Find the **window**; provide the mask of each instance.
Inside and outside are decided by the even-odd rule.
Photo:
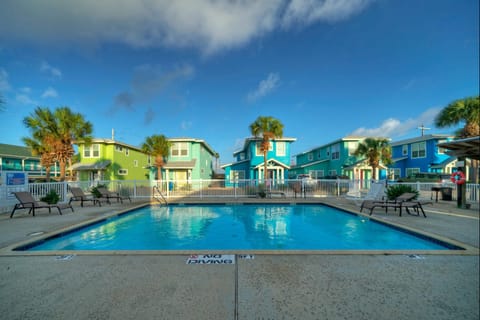
[[[123,147],[119,145],[115,145],[115,151],[122,152],[123,152]]]
[[[329,176],[337,176],[337,171],[335,170],[329,170]]]
[[[420,169],[418,168],[407,168],[406,171],[406,177],[412,176],[416,173],[420,172]]]
[[[188,144],[186,143],[173,143],[171,147],[171,155],[174,156],[178,156],[183,157],[188,156]]]
[[[286,143],[284,142],[276,142],[276,155],[279,156],[285,156],[286,154]]]
[[[415,143],[411,145],[412,151],[412,159],[417,158],[422,158],[426,157],[426,143],[424,142],[418,142],[420,143]]]
[[[402,148],[402,155],[404,156],[408,156],[408,145],[403,145]]]
[[[100,156],[100,148],[99,144],[93,144],[89,146],[84,146],[84,158],[99,158]]]
[[[243,152],[239,154],[239,160],[241,161],[245,159],[245,152],[244,154]]]
[[[129,149],[127,148],[125,148],[125,155],[128,156],[129,156]]]
[[[138,160],[134,160],[133,163],[134,167],[138,167]]]
[[[437,153],[440,154],[445,154],[445,149],[441,147],[438,147],[437,145]],[[442,141],[438,141],[438,143],[443,143],[448,141],[444,140]]]
[[[389,171],[389,179],[394,180],[398,180],[400,178],[400,174],[401,174],[400,168],[390,168]]]
[[[237,181],[241,180],[245,179],[245,172],[242,170],[231,170],[230,173],[230,182],[239,182]]]
[[[309,173],[310,177],[314,179],[319,179],[323,177],[324,177],[324,171],[322,170],[310,170]]]
[[[256,156],[264,155],[263,154],[263,152],[261,146],[262,143],[261,142],[257,142],[256,145]],[[268,151],[272,151],[273,149],[272,143],[269,142],[269,147]]]
[[[321,151],[319,150],[317,154],[317,158],[320,159],[321,159]]]
[[[118,171],[118,175],[128,175],[128,169],[119,169]]]
[[[331,147],[331,158],[332,160],[339,159],[340,157],[340,145],[338,144],[336,144]]]
[[[308,153],[307,157],[308,159],[308,161],[312,161],[314,157],[313,158],[313,153]]]

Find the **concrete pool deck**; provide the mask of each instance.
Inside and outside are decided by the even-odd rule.
[[[470,250],[448,254],[418,254],[407,252],[392,254],[377,254],[373,253],[347,254],[340,252],[325,254],[255,254],[253,259],[236,259],[235,265],[186,265],[188,254],[131,254],[120,251],[115,254],[73,255],[32,255],[9,251],[12,245],[41,237],[52,232],[140,204],[115,204],[98,207],[74,205],[75,212],[66,209],[61,217],[55,211],[39,210],[34,218],[19,210],[11,220],[8,214],[0,215],[0,312],[2,319],[479,319],[479,209],[457,209],[454,202],[439,201],[432,206],[425,206],[427,218],[405,214],[401,218],[391,211],[387,214],[381,209],[375,211],[373,217],[427,233],[452,242],[465,244]],[[317,199],[270,199],[264,202],[321,202],[357,212],[355,204],[342,198],[321,198]],[[222,203],[259,201],[256,199],[217,199]]]

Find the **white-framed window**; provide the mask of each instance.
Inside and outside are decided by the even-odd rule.
[[[84,146],[84,150],[83,157],[86,158],[99,158],[100,156],[100,145],[98,144],[93,144],[89,146]]]
[[[401,171],[400,168],[390,168],[389,170],[388,168],[389,174],[389,179],[396,180],[400,178]]]
[[[412,159],[417,158],[422,158],[426,157],[426,142],[419,142],[411,145],[411,152],[412,156],[411,157]]]
[[[337,176],[337,171],[335,170],[329,170],[328,174],[330,175],[328,176]]]
[[[133,160],[133,163],[134,167],[138,167],[138,160]]]
[[[189,155],[188,148],[188,143],[182,142],[178,143],[173,143],[171,147],[171,154],[172,156],[185,157]]]
[[[414,174],[420,172],[420,169],[418,168],[406,168],[406,177],[412,176]]]
[[[408,156],[408,145],[403,145],[402,148],[402,155],[404,156]]]
[[[260,156],[263,155],[262,149],[261,144],[262,146],[262,142],[257,142],[256,145],[256,156]],[[270,142],[269,141],[269,146],[268,151],[272,151],[273,149],[272,143]]]
[[[245,172],[242,170],[231,170],[230,173],[230,182],[239,182],[237,181],[241,180],[245,179]]]
[[[128,169],[119,169],[118,171],[118,175],[128,175]]]
[[[331,159],[334,160],[339,159],[340,157],[340,144],[336,144],[331,146]]]
[[[314,153],[309,152],[311,153],[308,153],[307,157],[308,161],[312,161],[314,157],[313,154]]]
[[[285,156],[286,154],[286,143],[282,141],[278,142],[276,142],[276,155],[279,156]]]
[[[115,145],[115,151],[119,152],[123,152],[123,147],[120,145]]]
[[[125,155],[128,156],[129,156],[129,149],[127,148],[125,148]]]
[[[239,154],[239,160],[241,161],[245,159],[245,153],[243,152]]]
[[[309,173],[310,177],[314,179],[322,179],[320,178],[324,177],[324,170],[310,170]]]

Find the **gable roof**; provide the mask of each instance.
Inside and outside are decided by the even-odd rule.
[[[425,135],[423,136],[406,139],[390,143],[391,147],[407,144],[425,141],[432,140],[440,140],[451,139],[455,137],[453,135],[443,134],[428,134],[430,135]]]

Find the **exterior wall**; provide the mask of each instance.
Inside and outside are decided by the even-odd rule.
[[[101,171],[101,177],[96,176],[96,179],[105,180],[131,180],[154,179],[156,168],[150,168],[155,163],[153,158],[149,164],[149,156],[143,153],[139,148],[128,145],[124,143],[106,139],[93,139],[91,147],[95,144],[99,145],[99,154],[95,157],[84,157],[85,145],[79,143],[80,164],[91,164],[100,163],[107,160],[112,161],[105,169]],[[174,155],[172,148],[167,159],[168,164],[182,163],[195,160],[195,165],[193,168],[177,169],[169,169],[167,178],[167,169],[162,169],[162,179],[174,180],[180,177],[185,177],[182,179],[211,179],[213,172],[213,168],[212,164],[214,152],[203,140],[187,138],[183,139],[170,139],[174,143],[182,143],[186,148],[187,154],[178,153]],[[98,174],[92,170],[90,171],[79,171],[79,178],[83,181],[92,179],[92,174]]]
[[[319,178],[327,176],[332,176],[349,175],[353,180],[353,171],[349,172],[343,168],[350,166],[354,166],[360,159],[352,155],[358,146],[358,142],[364,139],[363,137],[351,138],[347,137],[310,150],[297,155],[296,156],[296,165],[290,171],[290,177],[295,178],[299,175],[303,175],[307,174],[314,178]]]
[[[236,179],[263,179],[263,171],[264,157],[263,153],[259,151],[260,148],[261,138],[247,138],[242,149],[234,153],[235,162],[224,166],[226,184],[228,185]],[[279,139],[270,140],[271,147],[267,153],[267,158],[270,163],[269,169],[269,173],[274,180],[283,180],[288,178],[290,163],[290,144],[296,139],[292,138],[283,138]],[[281,152],[279,145],[283,146],[283,152]]]
[[[388,168],[395,172],[395,179],[407,177],[412,172],[428,172],[451,173],[455,163],[455,159],[444,153],[442,149],[439,149],[438,144],[444,142],[450,141],[454,137],[449,135],[428,135],[399,141],[392,144],[392,158],[398,160]],[[425,143],[425,155],[413,158],[413,152],[412,147],[420,143]],[[405,149],[406,154],[403,153]]]

